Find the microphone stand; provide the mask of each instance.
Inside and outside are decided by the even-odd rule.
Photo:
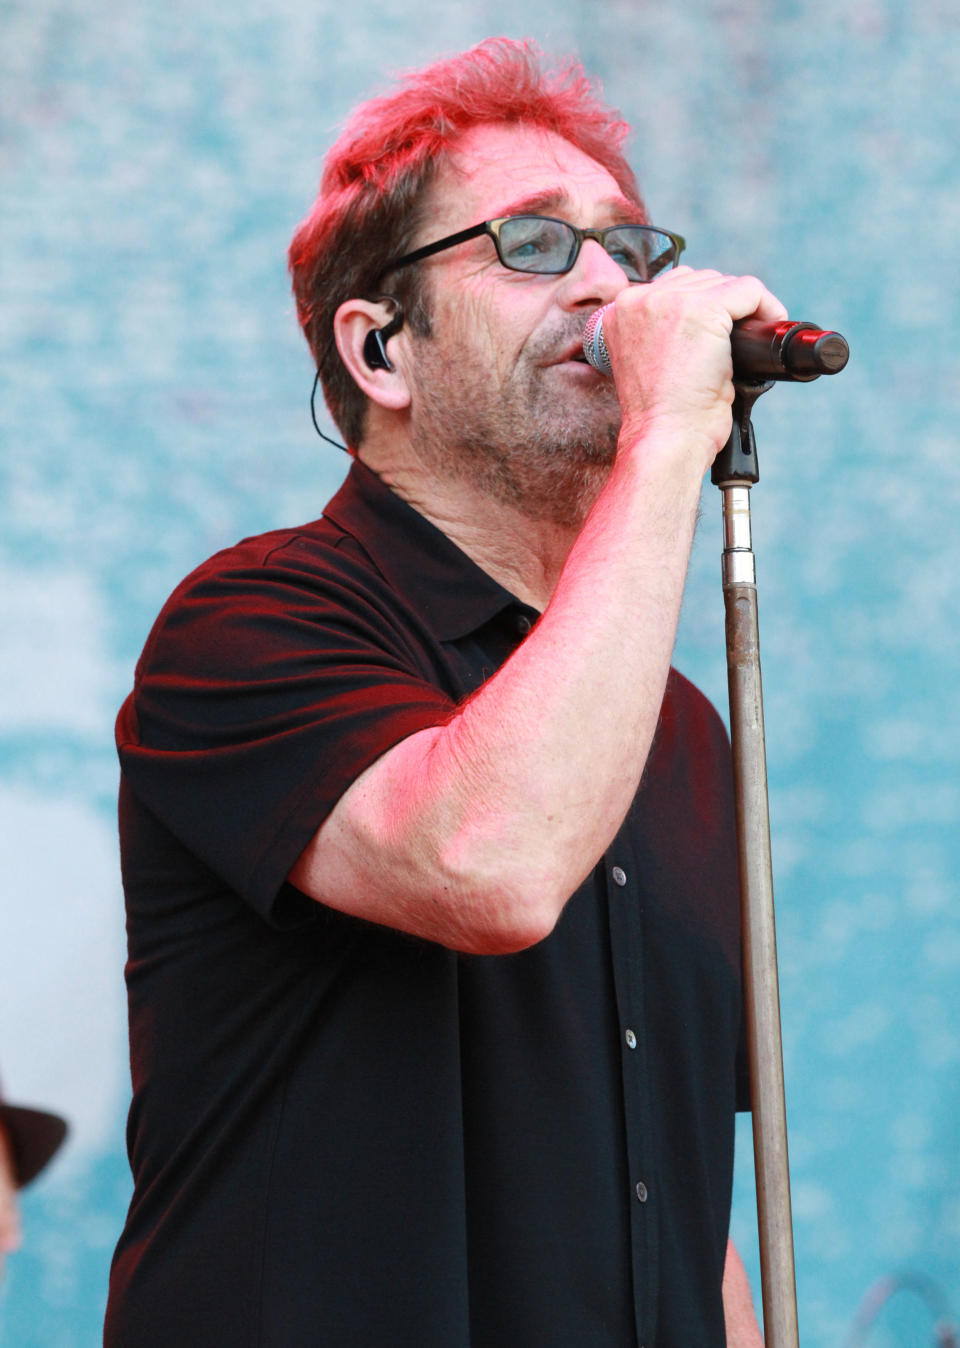
[[[756,399],[773,386],[773,381],[751,383],[736,378],[731,437],[714,462],[710,478],[722,491],[724,546],[722,563],[737,840],[739,861],[746,1023],[749,1059],[765,1348],[797,1348],[799,1344],[776,946],[755,565],[751,533],[750,488],[759,479],[751,414]]]

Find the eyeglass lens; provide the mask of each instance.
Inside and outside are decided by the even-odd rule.
[[[499,230],[499,251],[503,265],[515,270],[538,273],[561,273],[571,268],[577,248],[577,236],[572,226],[565,222],[544,217],[519,216],[503,221]],[[604,236],[604,246],[609,255],[622,267],[630,280],[645,281],[673,264],[674,243],[670,236],[644,226],[624,225],[607,230]]]

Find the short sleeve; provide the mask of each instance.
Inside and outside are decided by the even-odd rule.
[[[262,556],[243,545],[208,562],[183,583],[162,611],[138,665],[135,687],[117,718],[117,740],[122,770],[133,793],[187,849],[266,917],[295,860],[343,793],[362,771],[404,737],[447,720],[457,704],[452,691],[443,687],[442,664],[415,615],[406,612],[352,539],[325,540],[297,535]]]

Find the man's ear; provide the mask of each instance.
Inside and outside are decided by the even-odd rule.
[[[377,301],[350,299],[339,306],[334,317],[334,335],[339,353],[352,378],[368,398],[383,407],[392,410],[401,410],[410,404],[410,395],[405,376],[403,341],[392,340],[398,333],[402,319],[397,301],[388,298]]]

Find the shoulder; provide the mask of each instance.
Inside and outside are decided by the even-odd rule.
[[[325,622],[361,622],[363,613],[373,614],[369,626],[382,629],[385,615],[396,608],[397,601],[369,555],[358,541],[330,520],[323,518],[308,524],[247,538],[203,561],[176,588],[164,604],[152,628],[137,666],[137,677],[173,659],[181,669],[195,664],[199,659],[234,665],[256,651],[261,660],[272,643],[293,641],[295,645],[310,641]]]
[[[676,669],[671,667],[667,683],[661,716],[661,732],[687,741],[702,742],[705,737],[715,748],[725,752],[729,750],[729,740],[726,727],[718,711],[698,687]]]
[[[256,724],[260,736],[289,728],[290,718],[331,717],[352,697],[357,704],[395,701],[426,684],[444,686],[436,644],[413,604],[390,583],[355,533],[324,517],[309,524],[250,537],[214,555],[189,574],[164,604],[136,665],[133,692],[122,707],[117,725],[118,742],[187,747],[198,742],[196,727],[202,727],[208,744],[212,724],[219,736]]]
[[[654,781],[665,794],[675,793],[688,802],[686,808],[694,814],[714,811],[718,804],[727,801],[732,783],[730,743],[726,727],[714,706],[694,684],[674,669],[670,670],[657,731],[645,775],[645,782],[648,786]]]
[[[351,569],[376,571],[372,561],[356,541],[337,524],[325,517],[296,527],[275,530],[246,538],[214,554],[191,571],[172,593],[161,610],[160,620],[180,606],[209,592],[222,592],[225,597],[231,593],[230,586],[243,583],[282,584],[286,581],[307,587]]]

